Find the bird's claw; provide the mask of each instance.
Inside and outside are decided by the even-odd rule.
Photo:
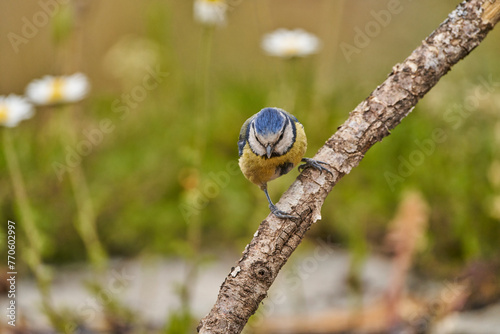
[[[333,173],[328,169],[322,166],[322,164],[329,166],[328,165],[328,164],[322,161],[312,159],[308,158],[302,158],[302,162],[306,162],[298,167],[299,172],[302,172],[305,168],[310,167],[311,167],[317,170],[322,174],[323,170],[329,173],[333,176]]]
[[[287,213],[278,209],[275,205],[269,205],[269,207],[272,213],[277,217],[281,219],[288,219],[299,218],[296,216],[294,216]]]

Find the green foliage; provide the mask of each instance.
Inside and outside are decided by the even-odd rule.
[[[70,6],[62,6],[59,10],[55,12],[54,17],[52,20],[52,35],[54,42],[54,44],[58,45],[64,43],[69,39],[74,28],[74,14]]]
[[[162,333],[166,334],[184,334],[193,333],[195,330],[195,319],[187,312],[173,312],[169,315],[169,319],[167,321],[167,325]]]
[[[100,237],[111,256],[130,257],[143,253],[190,256],[201,249],[239,249],[249,241],[259,222],[269,211],[262,192],[231,167],[238,160],[236,143],[241,124],[251,115],[266,106],[289,106],[305,126],[309,141],[308,157],[312,155],[347,117],[349,112],[381,82],[393,63],[401,60],[384,49],[384,34],[349,64],[338,54],[333,59],[328,81],[316,78],[325,61],[320,55],[292,61],[264,58],[259,49],[259,36],[252,36],[251,52],[233,33],[243,33],[248,29],[236,21],[234,30],[214,30],[208,74],[209,85],[204,88],[199,73],[204,63],[201,28],[193,25],[187,5],[154,1],[146,7],[144,21],[134,22],[145,30],[140,36],[157,46],[155,66],[167,74],[155,89],[147,89],[144,98],[133,98],[151,69],[145,63],[136,82],[119,77],[112,90],[107,88],[109,76],[94,68],[94,92],[72,116],[77,120],[76,144],[89,140],[86,134],[98,130],[102,121],[109,121],[112,127],[87,154],[81,156],[81,165],[89,184]],[[498,45],[489,43],[473,54],[456,70],[445,77],[391,135],[372,148],[360,165],[341,181],[328,198],[322,211],[323,220],[312,229],[311,235],[330,239],[353,250],[358,259],[380,243],[402,193],[407,187],[422,190],[431,208],[431,219],[426,248],[419,263],[424,269],[444,262],[461,265],[470,259],[494,257],[500,232],[499,216],[492,214],[494,199],[499,191],[488,176],[493,162],[500,159],[496,138],[500,71],[496,61]],[[59,114],[68,111],[56,109],[38,110],[37,116],[12,131],[29,195],[44,242],[43,256],[47,262],[64,263],[85,260],[84,246],[72,224],[76,217],[76,208],[67,173],[59,179],[54,163],[67,165],[72,152],[79,149],[74,143],[61,143],[60,134],[66,127]],[[8,177],[0,178],[0,215],[2,220],[19,220]],[[56,16],[54,27],[55,40],[64,40],[64,33],[71,24],[71,14],[65,9]],[[270,184],[272,195],[276,200],[297,175],[296,171]],[[465,110],[481,81],[490,78],[493,82],[476,106]],[[403,177],[398,169],[413,157],[415,161]],[[447,138],[437,143],[432,135],[439,128]],[[200,125],[205,93],[208,117]],[[431,28],[419,27],[417,44]],[[183,326],[185,318],[181,315],[172,321],[172,326]],[[7,175],[4,157],[0,154],[0,174]],[[189,233],[201,235],[200,245],[194,245]],[[430,140],[434,146],[427,154],[424,143]],[[388,172],[399,177],[388,182]],[[186,32],[180,42],[178,31]],[[89,69],[94,59],[87,59]],[[125,53],[132,57],[135,49]],[[409,50],[396,50],[403,55]]]

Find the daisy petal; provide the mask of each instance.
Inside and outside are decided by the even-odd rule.
[[[17,126],[19,122],[23,120],[28,119],[32,117],[34,113],[33,107],[25,98],[12,94],[6,97],[4,96],[0,96],[0,125],[8,127],[13,127]]]

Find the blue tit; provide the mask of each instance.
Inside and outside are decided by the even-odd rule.
[[[320,165],[326,163],[311,159],[303,158],[307,148],[307,140],[303,125],[295,117],[284,110],[277,108],[264,108],[245,122],[241,129],[238,142],[239,154],[239,166],[245,177],[263,190],[267,198],[271,212],[279,218],[297,218],[278,209],[272,202],[267,190],[267,183],[289,172],[301,161],[306,163],[298,167],[300,171],[307,167],[312,167],[321,171],[331,171]]]

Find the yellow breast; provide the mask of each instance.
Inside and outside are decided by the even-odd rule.
[[[239,161],[239,165],[245,177],[262,188],[268,182],[284,174],[283,171],[283,166],[289,165],[291,169],[299,163],[305,154],[307,147],[307,140],[303,126],[297,122],[296,124],[296,139],[294,144],[290,150],[285,154],[281,156],[268,158],[259,156],[253,153],[249,146],[248,142],[246,143]]]

